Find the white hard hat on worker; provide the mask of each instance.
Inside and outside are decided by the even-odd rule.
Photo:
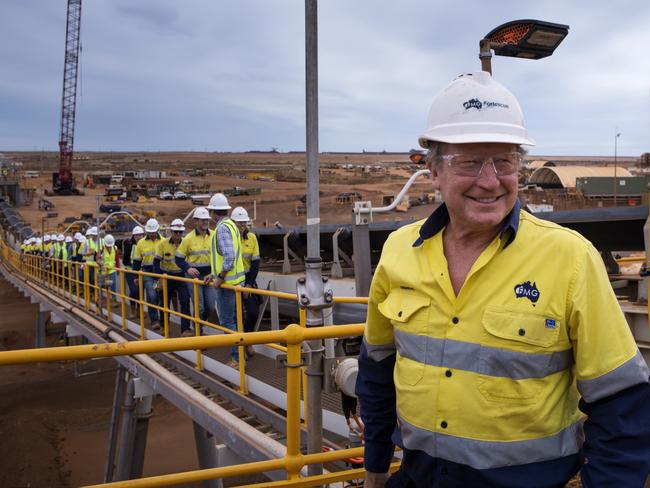
[[[228,210],[232,207],[229,205],[227,197],[222,193],[215,193],[211,198],[207,207],[208,210]]]
[[[534,141],[529,137],[520,105],[512,93],[495,81],[487,71],[462,75],[454,80],[435,97],[430,110],[426,129],[419,139],[421,145],[428,148],[427,166],[430,170],[434,189],[440,191],[450,217],[450,225],[458,231],[491,233],[500,226],[517,202],[518,182],[518,169],[522,160],[521,145],[534,145]]]
[[[231,215],[231,219],[236,222],[250,222],[250,219],[248,214],[245,208],[241,207],[237,207],[232,211]]]
[[[204,207],[199,207],[194,210],[193,214],[193,218],[196,219],[205,220],[209,220],[210,218],[209,211]]]
[[[110,247],[114,246],[115,242],[115,241],[114,237],[110,234],[109,234],[105,236],[103,240],[104,244],[106,247]]]
[[[184,222],[180,219],[176,219],[172,221],[170,226],[170,230],[178,232],[181,232],[185,230]]]
[[[144,230],[148,233],[154,233],[158,232],[159,228],[159,224],[157,220],[153,218],[151,218],[146,222]]]
[[[535,141],[528,135],[522,110],[516,98],[507,88],[495,81],[489,73],[483,71],[460,75],[434,98],[428,115],[426,131],[418,138],[421,147],[428,148],[431,141],[453,144],[478,143],[507,143],[519,145],[535,145]]]

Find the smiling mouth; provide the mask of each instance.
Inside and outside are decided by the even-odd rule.
[[[479,203],[484,204],[490,204],[495,202],[501,198],[501,196],[495,197],[480,197],[482,198],[469,196],[467,197]]]

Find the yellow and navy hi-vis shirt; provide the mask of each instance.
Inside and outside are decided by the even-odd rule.
[[[242,257],[244,268],[244,270],[247,274],[250,269],[252,261],[259,260],[260,258],[260,254],[258,241],[256,236],[252,231],[248,231],[245,238],[243,232],[241,235],[241,247]]]
[[[211,244],[213,231],[209,230],[206,234],[200,234],[195,230],[184,236],[176,251],[176,255],[180,258],[184,258],[190,266],[198,268],[210,268],[211,263],[210,260]]]
[[[166,273],[178,274],[182,272],[175,261],[175,256],[178,245],[172,243],[168,237],[159,241],[155,251],[155,258],[160,260],[160,268],[161,272]]]
[[[518,202],[503,230],[474,262],[457,297],[453,290],[443,247],[443,228],[449,218],[444,204],[428,220],[405,226],[391,234],[385,244],[371,286],[363,345],[370,361],[379,362],[396,353],[394,375],[397,420],[404,447],[480,470],[553,460],[579,452],[583,437],[579,398],[591,403],[648,381],[648,371],[612,289],[599,252],[580,234],[519,210]],[[365,380],[371,369],[361,359],[357,387],[361,404],[380,401],[372,383]],[[367,468],[372,463],[370,450],[366,447]]]
[[[134,260],[139,261],[144,271],[152,271],[156,248],[161,239],[158,237],[154,240],[146,236],[138,241],[133,257]]]

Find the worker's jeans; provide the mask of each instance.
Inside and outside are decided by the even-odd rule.
[[[167,280],[168,294],[168,302],[166,305],[169,309],[169,303],[175,290],[178,294],[178,298],[180,310],[181,313],[188,316],[190,315],[190,303],[188,290],[186,284],[182,282],[173,280]],[[190,323],[188,319],[183,317],[181,320],[181,331],[190,330]]]
[[[117,288],[117,284],[116,282],[117,278],[117,274],[116,272],[112,272],[107,275],[105,278],[111,282],[110,286],[110,290],[114,293],[116,292]],[[118,298],[112,295],[111,300],[114,300]]]
[[[210,285],[198,285],[199,317],[203,320],[207,320],[210,314],[211,309],[215,307],[216,299],[216,289]],[[192,308],[194,305],[194,287],[193,283],[187,283],[189,294],[191,298]]]
[[[145,292],[146,297],[146,301],[150,304],[159,305],[158,294],[154,286],[157,280],[150,276],[143,276],[143,285]],[[148,305],[148,314],[151,322],[159,322],[159,317],[158,310]]]
[[[128,297],[134,300],[137,300],[139,295],[139,290],[138,286],[135,282],[137,275],[135,274],[125,272],[125,281],[127,285],[128,289]],[[130,303],[135,304],[135,301]],[[124,290],[123,293],[127,293]]]
[[[236,298],[235,291],[221,288],[213,288],[216,292],[216,305],[219,318],[219,325],[220,325],[236,332],[237,330],[236,307]],[[234,346],[231,349],[231,358],[236,361],[239,359],[238,348]]]

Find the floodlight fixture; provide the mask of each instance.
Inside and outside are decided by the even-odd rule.
[[[532,59],[540,59],[550,56],[568,34],[569,26],[560,24],[530,19],[524,19],[505,23],[490,31],[480,42],[480,57],[483,71],[492,72],[491,67],[492,49],[496,55]]]

